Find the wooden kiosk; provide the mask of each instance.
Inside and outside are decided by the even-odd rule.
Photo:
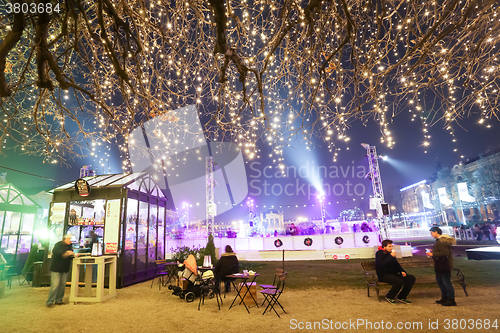
[[[106,175],[86,177],[61,186],[52,190],[54,200],[51,204],[48,229],[50,230],[50,243],[46,252],[50,252],[55,244],[63,238],[64,234],[72,235],[73,247],[77,253],[90,253],[91,232],[96,235],[103,257],[88,257],[76,258],[73,263],[73,271],[70,278],[72,282],[76,272],[80,272],[80,266],[85,265],[87,271],[77,278],[81,281],[97,266],[98,273],[102,270],[106,283],[108,279],[108,270],[104,275],[104,268],[108,263],[108,256],[115,256],[113,267],[113,283],[109,278],[109,287],[120,288],[155,277],[156,260],[165,259],[165,248],[166,226],[172,225],[176,215],[166,208],[167,199],[150,174],[146,172],[139,173]],[[86,189],[85,193],[76,190],[81,187]],[[43,262],[46,266],[50,264],[48,258]],[[85,283],[89,289],[92,283]]]

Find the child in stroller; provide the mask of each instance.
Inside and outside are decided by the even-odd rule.
[[[186,290],[179,286],[175,286],[169,285],[169,289],[173,290],[172,294],[178,296],[182,299],[186,299],[187,302],[193,302],[195,298],[200,296],[201,290],[197,270],[196,260],[194,256],[190,254],[183,264],[178,264],[179,270],[178,274],[180,282],[184,278],[189,282],[187,282]]]
[[[179,264],[179,281],[183,278],[187,281],[187,285],[184,290],[182,287],[170,285],[168,289],[173,290],[172,294],[178,296],[182,299],[186,299],[187,302],[194,302],[195,297],[206,296],[211,299],[218,294],[218,289],[219,285],[216,281],[212,270],[208,270],[202,274],[204,275],[198,274],[195,257],[190,254],[183,264]],[[202,299],[200,299],[201,304]]]

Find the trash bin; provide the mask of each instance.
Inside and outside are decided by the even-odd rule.
[[[32,286],[35,287],[40,287],[42,286],[43,268],[43,261],[36,261],[38,262],[34,262],[33,271],[33,277]]]

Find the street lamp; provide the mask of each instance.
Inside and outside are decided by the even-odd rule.
[[[248,197],[247,204],[249,208],[249,226],[252,227],[253,227],[253,210],[254,200]]]

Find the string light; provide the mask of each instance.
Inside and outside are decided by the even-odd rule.
[[[422,147],[425,152],[433,145],[430,127],[442,122],[451,136],[454,150],[458,152],[457,142],[452,125],[472,114],[481,126],[490,128],[499,108],[499,63],[496,47],[498,43],[498,5],[465,3],[443,11],[447,3],[425,2],[410,0],[403,5],[383,4],[384,8],[374,8],[370,2],[359,5],[358,1],[346,0],[346,6],[338,6],[334,3],[314,2],[305,5],[296,1],[288,7],[270,0],[256,2],[245,0],[232,1],[228,10],[222,0],[214,0],[211,8],[202,2],[136,1],[122,2],[111,0],[105,4],[101,19],[97,13],[98,3],[85,3],[86,15],[54,16],[47,33],[51,51],[63,76],[47,64],[47,76],[41,80],[36,66],[31,66],[27,59],[34,59],[31,37],[35,28],[32,21],[27,22],[26,32],[6,59],[5,82],[0,79],[0,93],[6,95],[6,87],[12,87],[10,96],[1,99],[0,148],[44,153],[47,162],[63,162],[66,155],[86,155],[80,149],[90,140],[95,144],[89,147],[94,164],[109,170],[110,145],[119,145],[123,171],[129,171],[127,136],[133,129],[156,117],[175,125],[180,116],[174,112],[180,107],[195,103],[204,122],[204,139],[233,141],[249,159],[260,158],[259,141],[271,146],[273,162],[283,166],[283,148],[293,143],[292,136],[299,135],[308,149],[314,149],[317,136],[323,139],[335,163],[343,148],[349,150],[350,123],[359,119],[366,125],[371,118],[379,125],[381,134],[380,141],[391,148],[397,143],[398,129],[390,127],[394,117],[404,112],[422,126]],[[215,13],[217,3],[226,11],[225,43],[213,35],[223,22]],[[0,40],[12,31],[12,18],[6,16],[0,26]],[[78,23],[78,42],[72,34],[58,38],[64,24],[66,31],[73,31]],[[39,88],[41,82],[56,89]],[[433,27],[422,32],[414,27]]]

